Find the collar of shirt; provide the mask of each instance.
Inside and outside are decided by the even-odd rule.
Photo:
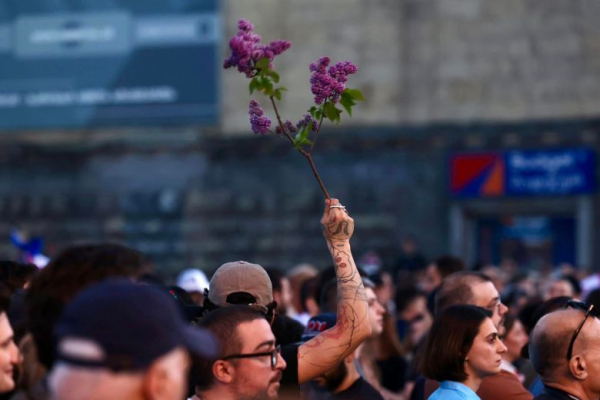
[[[548,386],[544,386],[544,391],[549,394],[552,394],[560,396],[565,399],[572,400],[580,400],[579,398],[564,391],[559,389],[550,387]]]

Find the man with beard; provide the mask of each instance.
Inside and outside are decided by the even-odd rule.
[[[355,354],[353,352],[335,367],[312,381],[304,385],[302,389],[307,400],[364,399],[384,400],[378,391],[365,380],[361,376],[356,366]],[[334,326],[336,322],[336,313],[324,313],[311,318],[308,323],[306,331],[302,338],[303,342],[306,342],[319,334]]]
[[[235,400],[240,399],[249,400],[276,399],[283,371],[286,367],[286,363],[282,357],[269,324],[263,313],[245,305],[236,305],[217,309],[201,319],[200,325],[213,334],[220,344],[220,350],[216,360],[201,361],[194,367],[199,369],[193,372],[196,382],[196,393],[192,400]]]

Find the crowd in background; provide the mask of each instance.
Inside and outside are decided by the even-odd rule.
[[[531,399],[562,398],[598,398],[573,371],[572,381],[582,385],[573,390],[554,375],[562,365],[550,356],[568,346],[567,366],[600,369],[599,359],[586,364],[580,356],[593,344],[584,332],[600,303],[600,275],[564,265],[538,270],[525,269],[506,259],[498,265],[479,265],[469,269],[460,258],[444,254],[429,261],[418,249],[413,238],[403,238],[395,265],[383,265],[375,252],[369,252],[354,263],[349,243],[355,225],[344,208],[334,199],[326,205],[322,222],[333,265],[327,266],[298,265],[288,270],[238,261],[223,264],[209,279],[201,269],[185,269],[171,287],[161,280],[140,252],[117,244],[74,245],[63,249],[42,269],[27,263],[0,261],[0,397],[8,399],[252,399],[275,398],[338,399],[423,399],[432,398]],[[558,335],[557,326],[577,320],[585,318]]]

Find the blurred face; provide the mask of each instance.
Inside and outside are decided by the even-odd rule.
[[[507,332],[503,340],[503,342],[507,348],[507,351],[504,357],[507,361],[512,362],[519,358],[522,347],[528,343],[529,338],[522,324],[519,320],[516,320],[509,332]]]
[[[290,283],[288,279],[284,277],[281,280],[281,294],[280,298],[281,304],[278,304],[278,309],[282,312],[286,312],[289,307],[291,306],[292,302],[292,291]]]
[[[419,296],[411,302],[402,313],[399,313],[399,318],[406,321],[407,325],[407,332],[412,343],[415,344],[428,332],[432,324],[432,318],[427,308],[426,298],[423,296]]]
[[[383,284],[375,289],[375,294],[376,292],[377,299],[381,305],[385,305],[390,302],[394,295],[394,286],[391,275],[386,272],[382,272],[381,276]]]
[[[559,280],[554,282],[553,282],[549,289],[547,294],[546,299],[549,299],[562,296],[573,297],[574,295],[573,289],[571,285],[568,281],[564,280]]]
[[[171,352],[161,361],[165,363],[165,371],[167,371],[169,375],[169,379],[165,381],[165,388],[161,393],[164,399],[184,399],[187,392],[187,381],[190,364],[188,352],[181,348],[177,348]]]
[[[479,282],[470,285],[474,295],[474,302],[472,304],[486,309],[492,312],[492,320],[494,324],[502,334],[503,328],[504,316],[508,310],[508,309],[500,300],[499,294],[493,283],[489,281]]]
[[[277,363],[274,370],[271,366],[270,356],[262,356],[251,358],[243,358],[235,359],[235,375],[233,383],[237,398],[249,399],[276,399],[280,385],[282,373],[286,366],[285,362],[279,353]],[[275,338],[267,321],[263,319],[260,319],[249,322],[240,324],[237,328],[237,332],[243,344],[240,354],[247,354],[269,352],[275,348]]]
[[[465,372],[470,376],[475,376],[479,378],[483,378],[500,372],[501,368],[502,354],[506,352],[506,348],[502,342],[498,337],[498,333],[494,324],[490,318],[486,318],[479,328],[478,334],[475,338],[473,344],[466,357],[465,368]]]
[[[367,301],[369,306],[369,315],[371,327],[371,336],[377,336],[381,334],[383,330],[383,316],[385,312],[384,308],[382,306],[378,301],[373,289],[369,288],[366,288],[365,291],[367,297]]]
[[[7,317],[7,313],[2,313],[0,316],[0,393],[10,392],[14,388],[15,384],[13,377],[13,372],[16,365],[19,361],[19,352],[13,340],[13,331]]]
[[[423,290],[427,293],[430,293],[442,283],[442,278],[435,264],[431,264],[427,267],[424,278],[421,285]]]

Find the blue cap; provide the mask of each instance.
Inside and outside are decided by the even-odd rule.
[[[188,324],[176,304],[167,294],[152,286],[136,284],[126,280],[112,278],[92,286],[80,293],[65,309],[55,328],[55,335],[57,346],[57,358],[61,361],[80,366],[109,368],[114,371],[139,370],[149,366],[153,361],[177,347],[186,348],[192,354],[207,358],[215,357],[219,345],[208,331]]]
[[[322,332],[331,328],[336,324],[336,313],[322,313],[310,318],[308,322],[305,330],[301,338],[301,341],[304,342],[308,341]]]

